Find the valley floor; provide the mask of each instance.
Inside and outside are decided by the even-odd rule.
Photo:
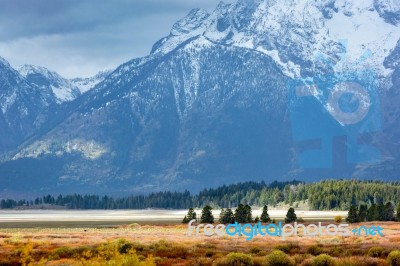
[[[269,265],[274,256],[281,260],[286,259],[290,262],[286,265],[311,265],[316,260],[332,260],[338,265],[388,265],[388,257],[393,257],[393,250],[400,249],[400,222],[374,222],[373,223],[353,224],[349,227],[371,226],[380,225],[383,229],[384,237],[378,236],[329,236],[315,237],[307,236],[289,237],[285,240],[279,237],[257,235],[251,241],[246,241],[245,236],[187,236],[187,225],[181,224],[166,224],[162,225],[140,224],[135,223],[103,228],[96,227],[68,228],[64,227],[40,228],[0,228],[0,265],[235,265],[234,261],[242,260],[251,263],[246,265]],[[329,256],[320,256],[325,253]]]
[[[163,224],[179,224],[188,211],[186,210],[145,209],[143,210],[33,210],[30,209],[26,210],[0,210],[0,228],[5,228],[54,227],[106,227],[132,223]],[[296,209],[297,218],[301,218],[307,221],[334,221],[334,216],[340,216],[344,218],[348,215],[346,211],[310,211],[302,209]],[[282,208],[278,209],[272,209],[268,210],[270,217],[282,222],[287,212],[287,208]],[[252,212],[253,217],[261,216],[262,208],[254,208]],[[221,210],[213,210],[214,217],[218,219]],[[199,216],[201,213],[201,209],[194,210]]]

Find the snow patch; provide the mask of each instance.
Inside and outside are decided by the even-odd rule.
[[[47,155],[54,155],[61,156],[67,153],[72,153],[76,152],[81,153],[84,157],[88,159],[93,160],[97,159],[107,152],[107,148],[93,140],[86,140],[78,138],[73,139],[65,141],[47,140],[49,141],[37,141],[32,144],[26,148],[16,154],[12,159],[13,160],[24,158],[36,158],[40,156]]]

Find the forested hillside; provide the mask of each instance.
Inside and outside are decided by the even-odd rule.
[[[71,209],[133,209],[156,208],[186,209],[192,207],[203,207],[207,205],[219,208],[235,207],[241,203],[257,206],[262,206],[266,205],[275,206],[281,202],[293,206],[301,202],[308,202],[310,209],[315,210],[348,210],[351,205],[369,204],[391,202],[396,205],[400,203],[400,182],[392,182],[388,183],[377,181],[343,180],[326,180],[314,183],[303,183],[295,180],[288,182],[274,182],[268,185],[264,182],[249,182],[226,185],[213,189],[206,189],[195,195],[187,191],[183,192],[159,192],[146,195],[135,195],[118,198],[94,195],[78,195],[80,194],[54,196],[50,195],[30,200],[1,199],[0,208],[33,207],[40,207],[44,204],[62,206]]]

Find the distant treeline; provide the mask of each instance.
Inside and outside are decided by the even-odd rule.
[[[38,206],[45,204],[63,206],[69,209],[133,209],[156,208],[187,209],[191,207],[201,208],[207,205],[217,208],[226,208],[237,207],[240,203],[255,206],[275,206],[279,203],[284,203],[292,206],[307,200],[311,210],[349,210],[350,206],[364,204],[369,206],[373,204],[380,204],[384,202],[392,202],[396,207],[400,202],[400,182],[392,182],[349,180],[328,180],[312,183],[305,183],[294,180],[287,182],[274,182],[268,185],[264,182],[246,182],[223,186],[216,188],[202,190],[199,194],[193,195],[187,191],[183,192],[159,192],[146,195],[135,195],[118,198],[94,195],[82,195],[78,194],[53,196],[49,195],[31,200],[23,200],[1,199],[0,208],[13,208],[34,205]]]

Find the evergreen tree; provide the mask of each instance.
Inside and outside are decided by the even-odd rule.
[[[400,221],[400,202],[397,207],[396,214],[397,221]]]
[[[375,203],[371,204],[371,205],[368,210],[368,221],[378,221],[379,219],[379,212],[376,204]]]
[[[360,222],[364,222],[368,221],[368,208],[366,204],[361,204],[359,210],[358,215],[358,219]]]
[[[290,207],[288,211],[285,219],[285,223],[289,223],[296,222],[297,220],[297,214],[296,216],[294,208]]]
[[[234,214],[230,208],[229,208],[224,211],[222,216],[221,216],[219,221],[221,221],[219,222],[225,224],[229,223],[227,224],[234,223],[235,221],[235,219]]]
[[[223,208],[221,208],[221,211],[219,217],[219,222],[224,224],[225,222],[224,218],[225,220],[225,216],[226,210]]]
[[[235,221],[235,217],[233,212],[229,207],[226,212],[226,222],[229,223],[234,223]]]
[[[289,205],[292,206],[294,202],[294,194],[292,190],[290,190],[288,197]]]
[[[189,208],[187,215],[186,214],[182,221],[182,223],[189,223],[192,219],[193,221],[193,219],[197,221],[197,217],[196,212],[195,213],[193,208]]]
[[[383,204],[383,202],[382,198],[378,192],[375,192],[373,196],[374,198],[374,203],[377,205]]]
[[[350,223],[355,223],[359,222],[358,211],[358,207],[354,205],[352,205],[349,210],[347,219],[346,220]]]
[[[187,218],[189,221],[194,219],[195,220],[197,221],[197,215],[193,208],[189,208],[187,216]]]
[[[239,204],[236,209],[235,211],[234,218],[235,216],[235,221],[239,223],[246,223],[247,221],[247,217],[246,208],[243,204]]]
[[[391,202],[387,202],[384,207],[383,214],[383,220],[386,221],[394,221],[395,219],[394,211],[395,207],[394,206]]]
[[[133,209],[158,208],[187,209],[192,206],[199,207],[207,204],[220,206],[226,208],[233,202],[246,202],[250,205],[263,206],[267,204],[274,205],[280,202],[303,202],[307,200],[311,210],[325,210],[329,209],[344,210],[349,210],[351,205],[359,205],[360,222],[365,220],[365,209],[359,204],[375,204],[368,210],[367,219],[372,221],[388,219],[386,207],[386,202],[400,204],[400,182],[390,182],[347,180],[323,180],[318,182],[305,184],[294,180],[287,182],[274,182],[267,186],[264,182],[246,182],[223,186],[211,189],[204,189],[196,195],[191,195],[188,191],[182,192],[158,192],[145,195],[132,195],[119,198],[114,198],[109,196],[87,195],[74,194],[70,195],[45,195],[32,201],[23,200],[0,199],[0,208],[13,208],[26,205],[39,205],[44,204],[64,206],[69,209]],[[247,222],[251,220],[247,209],[247,214],[242,220]],[[186,215],[186,219],[196,218]]]
[[[274,196],[274,200],[276,203],[280,203],[280,202],[284,201],[284,193],[283,195],[282,191],[277,190]]]
[[[260,218],[261,222],[266,223],[272,222],[271,221],[271,220],[268,213],[268,207],[266,204],[263,208],[262,213]]]
[[[381,204],[377,205],[377,217],[378,217],[377,221],[384,221],[384,207],[383,203],[379,203]]]
[[[253,221],[252,214],[252,210],[251,205],[250,207],[247,203],[245,206],[246,219],[246,223],[252,223]]]
[[[206,205],[202,210],[202,212],[200,222],[203,223],[214,223],[214,218],[212,212],[212,207],[208,205]]]

